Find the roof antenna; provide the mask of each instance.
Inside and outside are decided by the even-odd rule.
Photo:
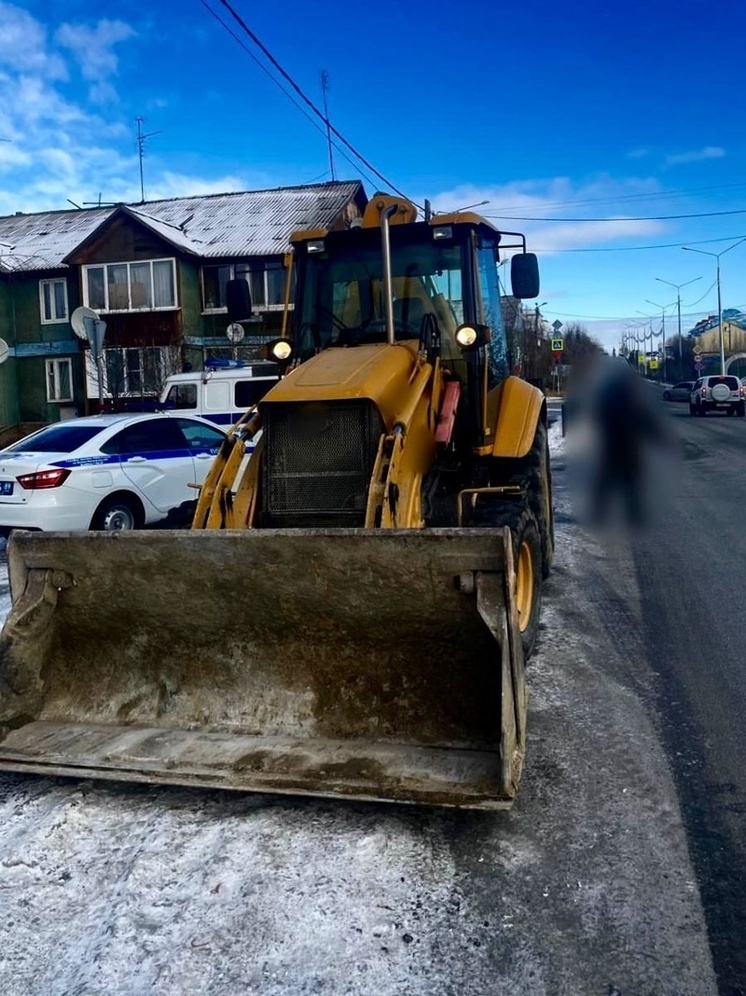
[[[331,137],[331,128],[329,119],[327,99],[327,92],[329,88],[329,76],[327,70],[322,69],[320,76],[324,108],[324,114],[327,133],[327,139],[331,178],[333,183],[335,180],[335,173],[333,157],[333,149]]]
[[[162,132],[160,131],[155,131],[144,135],[142,131],[143,118],[137,116],[136,120],[137,124],[137,138],[139,162],[139,168],[141,195],[140,203],[144,203],[145,199],[144,192],[144,185],[143,162],[145,141],[149,138]]]

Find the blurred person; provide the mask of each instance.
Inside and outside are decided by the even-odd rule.
[[[655,404],[656,397],[651,389],[624,359],[603,356],[588,361],[577,371],[568,394],[568,451],[574,461],[575,482],[585,488],[585,516],[592,527],[601,528],[612,524],[616,513],[620,511],[623,523],[630,527],[644,526],[649,521],[651,508],[651,484],[650,450],[654,447],[670,448],[672,438]]]

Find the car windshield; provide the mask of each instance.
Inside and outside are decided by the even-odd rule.
[[[52,425],[22,440],[7,448],[4,452],[40,452],[71,453],[101,432],[102,426],[80,425],[65,422]]]

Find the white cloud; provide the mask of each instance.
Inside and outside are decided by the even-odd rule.
[[[555,177],[547,180],[489,186],[464,185],[431,198],[434,208],[440,211],[456,210],[485,201],[489,203],[474,208],[499,228],[525,233],[531,245],[547,254],[560,249],[580,248],[660,234],[668,229],[661,221],[637,220],[629,204],[646,204],[644,213],[648,213],[649,198],[654,197],[660,186],[653,178],[632,178],[618,180],[608,177],[598,178],[579,186],[566,177]],[[602,221],[573,221],[564,219],[601,217]]]
[[[646,157],[650,154],[648,149],[644,148],[636,148],[631,150],[627,153],[627,157],[631,159],[641,159]]]
[[[47,79],[66,79],[67,71],[64,62],[58,55],[48,49],[47,45],[46,28],[26,11],[10,3],[0,0],[0,66],[12,70],[26,74],[37,74]]]
[[[700,149],[668,155],[665,160],[665,166],[685,164],[716,158],[724,157],[726,153],[722,147],[710,146],[706,146]]]
[[[197,196],[221,192],[234,192],[270,185],[265,177],[251,177],[227,174],[210,179],[165,171],[152,183],[146,183],[146,195],[148,200],[155,200],[188,196]]]
[[[138,163],[132,125],[110,115],[116,95],[111,84],[118,68],[114,47],[134,38],[134,31],[121,21],[100,21],[94,26],[64,24],[52,40],[43,25],[28,13],[0,0],[0,137],[12,140],[0,142],[0,214],[68,208],[68,198],[76,203],[138,201],[140,192]],[[169,172],[161,173],[153,160],[145,160],[146,195],[150,199],[236,190],[272,185],[264,175],[218,175],[213,178]],[[70,78],[64,56],[72,69],[79,61],[82,75],[91,84],[87,102],[72,98],[72,88],[59,86]],[[95,110],[106,103],[106,115]]]
[[[56,40],[59,45],[70,50],[77,61],[84,78],[95,82],[105,80],[116,74],[118,67],[118,59],[113,46],[136,35],[134,29],[122,21],[101,20],[95,27],[82,24],[63,23],[56,32]]]

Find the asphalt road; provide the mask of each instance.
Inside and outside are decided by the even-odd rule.
[[[654,528],[631,542],[637,583],[641,596],[643,626],[641,637],[651,672],[664,745],[672,767],[689,844],[703,902],[714,966],[722,996],[746,995],[746,621],[746,527],[746,420],[713,414],[703,419],[689,417],[687,405],[666,405],[668,421],[682,445],[683,460],[667,491]]]
[[[567,490],[563,456],[555,458],[558,552],[553,573],[546,586],[541,634],[527,675],[531,694],[528,755],[520,797],[510,814],[485,814],[95,783],[0,774],[0,991],[17,996],[145,996],[227,996],[258,991],[264,996],[369,996],[483,996],[715,996],[715,983],[706,922],[672,768],[663,744],[674,743],[680,729],[663,720],[666,690],[657,680],[658,662],[648,644],[649,608],[642,597],[635,551],[625,538],[609,546],[582,531]]]

